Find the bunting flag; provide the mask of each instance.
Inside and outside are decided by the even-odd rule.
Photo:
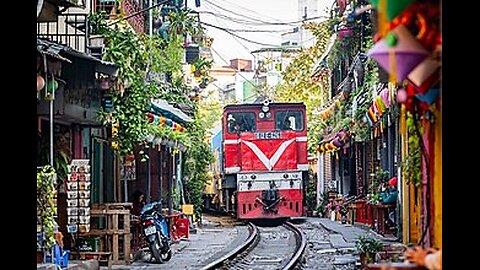
[[[147,118],[148,118],[150,123],[152,123],[160,125],[166,125],[172,127],[174,130],[182,132],[186,130],[182,125],[177,123],[170,119],[166,118],[165,117],[156,115],[152,113],[147,113]]]

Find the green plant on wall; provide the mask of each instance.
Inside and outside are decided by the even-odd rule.
[[[194,205],[194,211],[197,217],[200,216],[203,203],[203,195],[206,184],[208,180],[208,167],[214,160],[213,154],[211,153],[210,146],[206,139],[206,120],[208,119],[200,117],[200,112],[196,111],[195,122],[187,124],[187,128],[191,131],[191,145],[187,153],[185,164],[185,177],[186,175],[188,180],[186,183],[186,201]]]
[[[421,167],[422,161],[422,157],[420,143],[421,138],[419,137],[416,125],[414,118],[415,116],[408,112],[407,115],[406,125],[407,127],[408,140],[407,144],[408,146],[408,150],[407,154],[403,168],[403,172],[407,183],[417,186],[421,185],[422,175]]]
[[[163,98],[170,102],[179,102],[186,103],[190,102],[188,98],[182,89],[176,89],[172,86],[183,80],[182,70],[183,46],[183,40],[175,33],[170,33],[170,38],[168,42],[158,36],[150,36],[133,32],[126,27],[119,27],[115,29],[109,28],[103,33],[106,41],[105,53],[103,59],[119,65],[119,77],[112,92],[113,98],[113,107],[112,112],[99,111],[99,117],[105,123],[119,123],[118,131],[113,137],[113,143],[117,152],[122,156],[130,153],[136,145],[142,144],[148,132],[150,125],[146,116],[147,108],[150,104],[152,98]],[[172,74],[173,80],[171,84],[156,80],[150,79],[151,74]],[[183,136],[173,132],[168,134],[181,141]],[[171,128],[163,125],[163,129]]]
[[[51,248],[55,244],[54,233],[56,223],[54,219],[57,211],[54,199],[56,195],[56,190],[54,184],[55,170],[49,165],[45,165],[37,174],[37,213],[38,225],[42,226],[42,230],[44,235],[44,240],[43,247],[47,250]],[[38,248],[42,247],[42,244],[37,242]]]

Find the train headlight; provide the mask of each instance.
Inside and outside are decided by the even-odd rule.
[[[251,179],[256,179],[256,175],[252,174],[251,177]]]
[[[283,176],[284,179],[285,177],[285,179],[289,178],[289,176],[286,172]]]
[[[260,119],[263,119],[265,116],[264,112],[260,112],[258,115]]]
[[[266,113],[269,111],[269,107],[267,106],[262,106],[262,110],[265,114]]]

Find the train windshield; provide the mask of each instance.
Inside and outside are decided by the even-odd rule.
[[[295,111],[287,110],[285,111],[279,111],[275,112],[275,128],[276,130],[287,131],[285,130],[302,131],[304,128],[304,121],[303,112],[301,111]]]
[[[227,125],[228,131],[229,133],[252,132],[256,131],[256,124],[255,113],[253,112],[233,112],[227,114]]]

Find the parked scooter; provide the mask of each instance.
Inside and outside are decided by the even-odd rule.
[[[157,262],[162,263],[163,261],[167,261],[171,259],[172,255],[170,244],[170,239],[168,235],[168,231],[166,221],[164,217],[161,213],[161,204],[158,202],[152,202],[144,206],[141,212],[141,220],[144,234],[149,245],[149,248],[153,256]]]

